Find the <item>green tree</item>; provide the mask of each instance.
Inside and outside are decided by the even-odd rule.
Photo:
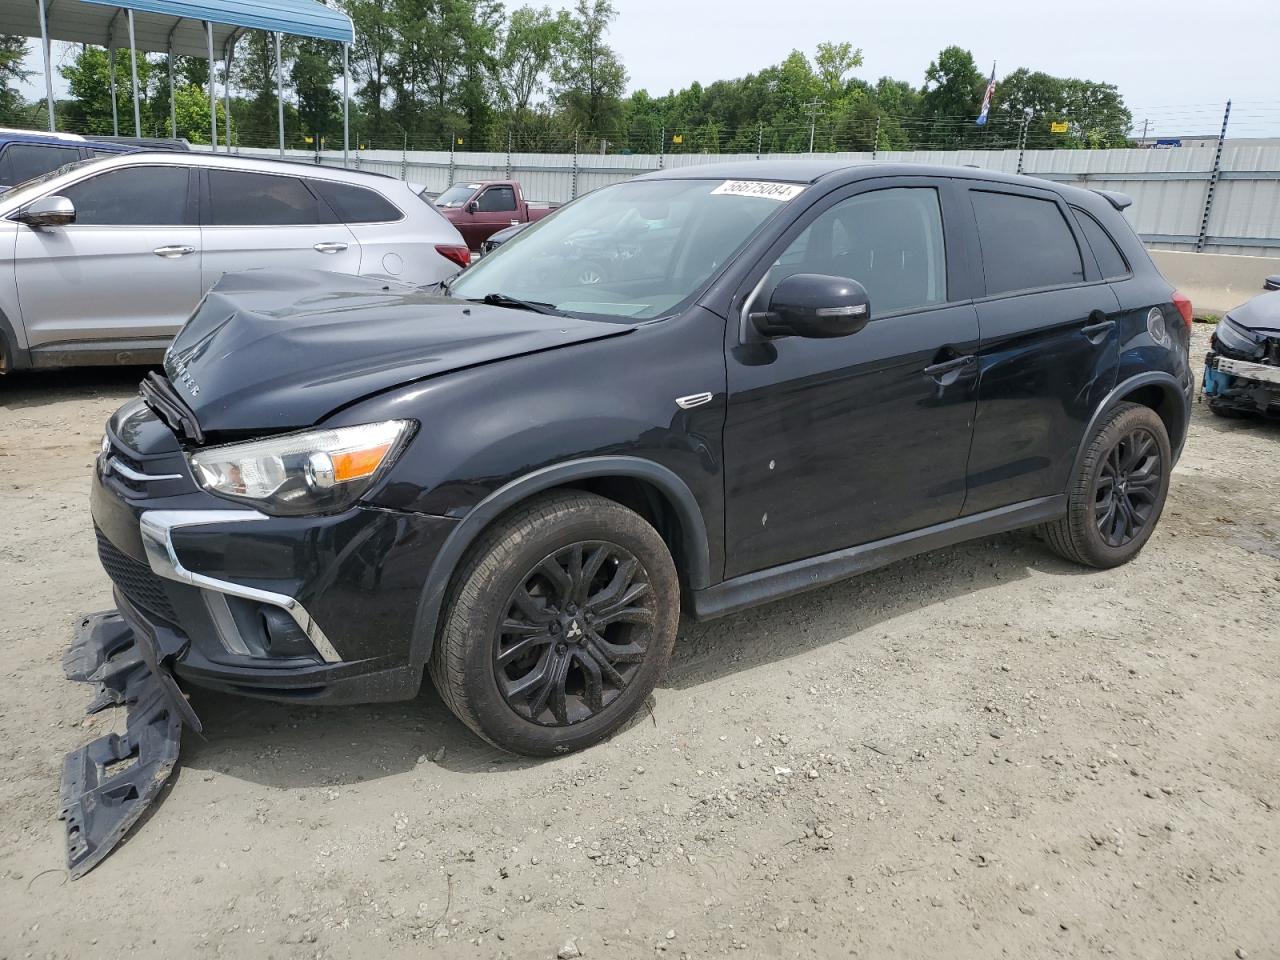
[[[85,133],[109,134],[113,133],[109,73],[110,62],[105,48],[85,46],[71,63],[61,68],[62,75],[68,81],[70,100],[61,111],[59,119],[70,130]],[[167,128],[167,116],[160,122],[155,113],[155,98],[150,94],[157,71],[144,54],[139,52],[136,58],[143,135],[153,135]],[[129,50],[116,50],[115,54],[116,92],[116,108],[121,134],[132,134],[134,130]]]
[[[925,73],[925,82],[920,102],[920,115],[926,122],[924,132],[930,146],[942,148],[963,146],[974,142],[982,131],[975,123],[978,114],[986,83],[971,53],[957,46],[950,46],[941,51],[937,59],[931,62]]]
[[[301,134],[321,137],[333,142],[340,142],[342,129],[341,96],[333,86],[340,68],[334,43],[305,38],[297,43],[295,56],[290,73],[290,79],[297,96],[297,113]]]
[[[570,17],[567,32],[563,35],[552,75],[555,85],[556,101],[563,113],[566,124],[591,136],[602,136],[613,132],[622,115],[621,96],[628,76],[615,51],[607,44],[605,36],[617,13],[609,0],[578,0]]]
[[[28,51],[28,44],[25,37],[10,35],[0,35],[0,115],[7,117],[19,111],[23,105],[23,99],[16,86],[30,78],[31,72],[24,69],[23,64]]]
[[[1028,107],[1034,112],[1027,130],[1027,145],[1039,149],[1123,147],[1132,126],[1132,117],[1114,85],[1059,77],[1023,68],[1015,71],[999,82],[993,97],[992,114],[1012,124],[1020,124]],[[1068,133],[1052,134],[1050,125],[1055,122],[1067,122]]]
[[[388,91],[388,74],[395,61],[397,39],[393,16],[394,0],[344,0],[344,8],[354,23],[355,39],[351,53],[352,72],[359,85],[357,97],[367,121],[368,132],[377,137],[390,127],[386,119],[385,103]]]
[[[570,29],[568,15],[565,11],[553,12],[548,6],[537,9],[526,6],[513,10],[502,36],[497,61],[497,90],[501,103],[517,124],[523,122],[537,99],[547,90],[556,53],[563,45]]]

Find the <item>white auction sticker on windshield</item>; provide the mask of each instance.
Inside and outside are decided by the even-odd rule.
[[[765,181],[727,180],[711,191],[712,195],[723,195],[757,197],[786,202],[800,194],[804,189],[804,185]]]

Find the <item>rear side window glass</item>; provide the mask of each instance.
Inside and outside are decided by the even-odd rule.
[[[0,178],[6,186],[16,184],[56,169],[66,163],[72,162],[80,159],[79,149],[33,144],[13,143],[6,147],[0,160]]]
[[[318,180],[309,180],[308,185],[324,199],[340,221],[346,223],[370,223],[396,221],[402,217],[400,210],[373,190],[348,184]]]
[[[517,208],[513,188],[505,186],[487,188],[479,197],[477,206],[479,212],[498,212],[513,211]]]
[[[970,191],[978,228],[988,295],[1082,282],[1084,274],[1080,252],[1073,234],[1058,205],[1053,201],[1018,195],[981,191]]]
[[[181,225],[189,223],[188,186],[188,172],[185,167],[150,166],[113,169],[58,191],[73,203],[76,209],[76,224],[110,226]]]
[[[1131,272],[1126,260],[1114,240],[1101,224],[1089,214],[1077,208],[1073,208],[1077,220],[1086,239],[1098,262],[1099,267],[1105,279],[1114,279],[1128,276]]]
[[[320,216],[320,203],[299,177],[210,169],[208,173],[211,198],[210,223],[214,225],[313,225],[332,218]]]

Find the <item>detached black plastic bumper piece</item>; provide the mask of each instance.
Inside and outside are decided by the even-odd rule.
[[[80,622],[63,662],[67,679],[95,684],[95,698],[87,712],[91,714],[110,706],[125,704],[127,711],[126,733],[105,735],[68,754],[64,761],[59,818],[67,823],[67,865],[73,880],[82,876],[104,859],[155,799],[177,764],[183,720],[199,732],[200,724],[169,671],[158,662],[153,638],[138,636],[116,610],[88,615]]]

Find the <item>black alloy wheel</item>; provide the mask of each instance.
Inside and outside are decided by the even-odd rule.
[[[1066,491],[1066,508],[1063,516],[1042,526],[1042,536],[1054,551],[1074,563],[1101,569],[1114,567],[1129,561],[1141,551],[1153,533],[1164,506],[1169,487],[1173,458],[1167,427],[1153,408],[1123,400],[1107,412],[1101,422],[1085,440]]]
[[[528,571],[509,599],[505,615],[498,627],[494,653],[495,676],[504,700],[521,718],[544,725],[561,726],[578,723],[600,713],[622,694],[643,662],[651,640],[649,629],[655,621],[654,598],[646,569],[631,552],[612,542],[579,540],[547,556]]]
[[[1147,427],[1138,427],[1122,436],[1111,448],[1099,468],[1094,510],[1098,530],[1104,542],[1111,547],[1122,547],[1141,534],[1157,510],[1163,476],[1161,452],[1157,439]]]
[[[615,501],[576,489],[541,492],[493,521],[467,552],[447,591],[442,622],[429,662],[431,678],[445,703],[467,726],[496,747],[531,756],[554,756],[585,748],[614,734],[632,719],[653,691],[670,658],[680,618],[680,583],[671,553],[655,526],[635,511]]]

